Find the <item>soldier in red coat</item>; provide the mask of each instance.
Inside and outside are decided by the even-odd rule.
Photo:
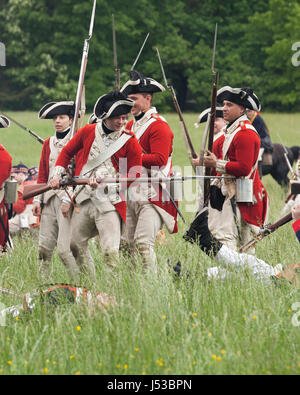
[[[18,233],[23,230],[35,227],[39,225],[39,217],[34,216],[32,212],[33,204],[33,198],[25,200],[23,198],[23,194],[24,186],[29,185],[36,183],[36,180],[31,179],[28,167],[22,163],[20,163],[12,167],[11,177],[16,180],[19,186],[17,192],[17,201],[13,205],[13,217],[9,220],[10,234]]]
[[[51,188],[59,188],[59,180],[72,158],[76,155],[76,165],[75,174],[90,178],[90,186],[83,187],[79,186],[75,188],[75,202],[78,209],[74,210],[71,222],[72,231],[71,238],[71,248],[76,259],[81,268],[86,268],[95,278],[95,270],[93,261],[88,249],[88,240],[99,234],[100,245],[104,254],[107,272],[112,271],[118,259],[121,233],[121,226],[126,220],[126,200],[123,192],[120,188],[120,184],[97,184],[95,178],[115,178],[120,175],[132,177],[139,176],[141,171],[141,149],[135,136],[129,129],[124,127],[129,113],[133,105],[133,101],[127,98],[120,92],[114,91],[100,97],[95,105],[94,110],[95,115],[99,120],[95,123],[86,125],[80,129],[61,152],[56,162],[54,178],[50,182]]]
[[[136,71],[130,71],[130,80],[125,83],[121,90],[124,94],[134,101],[134,105],[131,112],[134,117],[127,125],[135,134],[143,151],[142,156],[142,162],[144,174],[154,177],[164,177],[172,175],[172,162],[171,157],[173,149],[173,133],[165,119],[157,113],[156,108],[152,106],[152,99],[155,92],[161,92],[165,90],[163,86],[152,78],[145,77],[140,73]],[[171,201],[166,190],[167,186],[162,185],[152,184],[149,189],[148,184],[140,185],[136,183],[130,187],[129,194],[129,200],[127,208],[127,220],[125,238],[133,250],[137,250],[142,256],[144,265],[151,265],[151,267],[156,268],[156,258],[154,250],[155,239],[157,234],[164,224],[170,233],[177,233],[177,212],[175,206]]]
[[[260,227],[264,225],[267,217],[268,205],[268,198],[267,193],[259,177],[258,168],[257,169],[260,146],[260,139],[257,132],[246,116],[246,108],[260,111],[260,104],[258,99],[254,92],[249,88],[233,88],[226,86],[218,90],[217,97],[218,102],[223,102],[223,110],[224,118],[228,123],[226,127],[224,136],[221,137],[222,141],[222,158],[218,158],[212,153],[208,151],[204,159],[204,165],[215,169],[218,174],[223,175],[230,175],[236,177],[236,180],[229,179],[221,181],[219,186],[223,197],[220,202],[215,202],[222,211],[227,200],[235,197],[236,205],[236,213],[234,213],[232,206],[227,205],[229,218],[234,216],[234,226],[224,230],[224,242],[232,241],[230,247],[242,245],[247,242],[252,238],[252,232],[257,233]],[[246,197],[244,193],[249,190]],[[221,239],[219,234],[216,238]]]
[[[9,237],[9,233],[8,214],[7,206],[5,203],[5,195],[4,184],[6,180],[10,177],[12,162],[12,158],[2,145],[0,145],[0,254],[6,251],[6,248]],[[9,127],[9,121],[5,116],[0,116],[0,128],[5,128]]]
[[[69,207],[71,187],[68,191],[55,191],[51,190],[34,198],[33,213],[36,217],[40,216],[39,245],[38,249],[40,265],[40,275],[48,279],[50,272],[50,264],[55,247],[57,247],[57,253],[65,266],[69,276],[75,282],[78,277],[79,269],[76,264],[70,249],[70,218]],[[39,166],[37,183],[47,183],[52,177],[56,160],[60,152],[70,139],[70,128],[73,121],[74,111],[74,102],[70,101],[63,101],[59,102],[50,102],[43,106],[39,112],[39,119],[51,119],[55,130],[55,134],[46,140],[43,145]]]

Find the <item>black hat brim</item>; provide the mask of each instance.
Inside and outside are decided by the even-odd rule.
[[[75,107],[74,102],[70,101],[65,101],[67,102],[52,102],[48,103],[44,106],[42,108],[39,112],[38,117],[40,119],[53,119],[55,116],[60,115],[67,115],[71,118],[73,118],[75,113]]]
[[[10,122],[9,119],[4,116],[0,116],[0,128],[8,128],[10,126]]]
[[[232,88],[228,86],[226,86],[222,88],[217,92],[217,98],[218,102],[223,103],[224,100],[230,101],[243,107],[246,109],[252,109],[250,110],[260,111],[261,106],[257,97],[253,92],[252,95],[240,88]]]

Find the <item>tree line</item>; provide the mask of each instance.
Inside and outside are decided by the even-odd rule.
[[[128,73],[148,32],[150,35],[135,69],[164,83],[155,48],[159,49],[169,84],[174,86],[181,108],[185,111],[201,111],[209,105],[212,80],[211,65],[215,24],[218,23],[218,34],[215,70],[220,72],[219,86],[228,85],[235,87],[251,86],[261,100],[263,110],[292,112],[299,111],[300,83],[300,67],[292,59],[300,39],[299,25],[300,15],[300,5],[298,0],[254,0],[250,3],[245,0],[229,0],[225,2],[218,0],[98,0],[93,35],[90,45],[85,84],[87,110],[91,111],[98,97],[114,88],[113,42],[112,37],[112,14],[114,14],[117,46],[118,66],[121,71],[121,86],[128,78]],[[46,101],[75,99],[84,39],[88,36],[93,0],[0,0],[0,40],[6,46],[6,67],[0,67],[0,105],[2,109],[21,110],[38,110]],[[168,91],[154,98],[161,111],[173,111],[172,99]]]

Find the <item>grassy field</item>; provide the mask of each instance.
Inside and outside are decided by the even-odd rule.
[[[102,256],[96,245],[91,244],[91,251],[96,263],[97,279],[94,289],[115,296],[118,304],[115,308],[92,315],[82,305],[62,306],[50,311],[39,307],[29,316],[6,320],[6,326],[0,327],[0,374],[118,374],[122,375],[177,374],[193,375],[204,374],[300,374],[300,327],[292,324],[292,317],[297,312],[292,310],[292,305],[300,300],[300,291],[290,286],[277,287],[258,283],[249,273],[233,273],[231,279],[207,283],[205,273],[207,268],[216,265],[200,249],[183,241],[182,236],[188,227],[179,218],[179,232],[175,235],[167,235],[165,244],[155,247],[159,263],[159,273],[154,276],[145,275],[138,269],[134,272],[129,269],[130,263],[122,258],[115,278],[109,285],[106,280]],[[25,293],[37,288],[39,284],[37,265],[37,235],[14,239],[15,248],[0,261],[0,285]],[[257,245],[257,256],[274,266],[278,263],[289,265],[299,261],[299,246],[289,223]],[[38,165],[41,149],[41,145],[20,128],[12,124],[9,129],[0,129],[0,141],[9,151],[15,164],[21,161],[30,167]],[[270,129],[273,142],[279,142],[278,132],[286,146],[299,145],[299,134],[300,114],[263,114]],[[192,172],[183,168],[189,164],[185,151],[181,132],[176,114],[165,114],[175,134],[173,164],[181,167],[184,175]],[[270,221],[279,218],[287,193],[268,175],[262,179],[271,199]],[[8,113],[45,139],[53,133],[51,121],[37,119],[37,113]],[[195,129],[193,125],[199,114],[184,114],[196,150],[200,149],[203,128]],[[49,281],[68,282],[67,275],[59,259],[55,254],[53,274]],[[169,257],[175,264],[179,258],[185,271],[190,275],[175,280],[166,263]],[[187,196],[180,206],[189,224],[195,215],[190,209],[191,196]],[[21,303],[19,299],[0,294],[0,302],[5,306]]]

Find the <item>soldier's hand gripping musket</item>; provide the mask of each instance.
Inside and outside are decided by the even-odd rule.
[[[156,48],[157,54],[159,61],[164,81],[164,82],[166,86],[170,91],[172,96],[174,105],[177,113],[179,117],[184,139],[186,146],[187,151],[190,162],[195,172],[195,166],[192,160],[197,158],[197,155],[195,151],[189,134],[184,120],[183,115],[178,102],[173,86],[168,84],[164,69],[158,48]]]
[[[3,112],[0,112],[11,121],[21,128],[26,131],[40,143],[42,144],[44,143],[44,139],[42,138],[37,134],[20,123],[14,119],[10,116],[9,116]]]

